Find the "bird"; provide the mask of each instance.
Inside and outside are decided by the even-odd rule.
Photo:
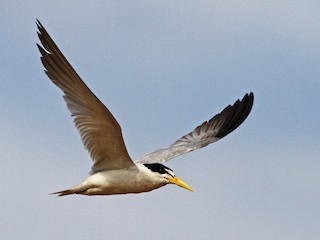
[[[193,191],[191,187],[175,175],[174,171],[162,163],[181,155],[204,147],[221,139],[230,133],[243,123],[251,111],[255,97],[252,92],[246,93],[242,99],[236,101],[233,105],[229,105],[221,112],[198,126],[191,132],[183,136],[168,147],[162,148],[142,156],[135,161],[131,159],[125,145],[120,125],[109,110],[87,86],[67,60],[39,20],[36,19],[37,33],[41,44],[36,44],[41,54],[40,58],[44,68],[44,72],[55,85],[62,90],[64,100],[72,116],[85,148],[89,153],[93,163],[88,177],[79,184],[61,191],[51,193],[60,196],[76,194],[91,196],[96,195],[110,195],[148,192],[170,184],[174,184],[188,190]]]

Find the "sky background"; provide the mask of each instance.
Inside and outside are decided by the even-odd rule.
[[[250,239],[273,240],[309,240],[320,239],[320,152],[319,148],[320,136],[320,1],[314,1],[148,1],[24,1],[1,1],[0,16],[0,78],[0,135],[0,188],[0,236],[1,240],[22,239],[92,239],[189,239],[246,240]],[[82,144],[62,97],[62,92],[44,75],[37,48],[36,17],[40,20],[67,58],[90,88],[110,110],[121,125],[129,153],[134,159],[146,153],[170,144],[250,91],[254,92],[255,98],[253,109],[247,120],[235,131],[222,140],[205,148],[174,159],[166,164],[181,178],[194,188],[194,193],[172,185],[145,194],[96,197],[72,196],[58,198],[48,193],[71,187],[86,178],[91,166],[91,161]]]

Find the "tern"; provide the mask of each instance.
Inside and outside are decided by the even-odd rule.
[[[67,60],[52,39],[38,19],[36,23],[38,29],[37,33],[42,45],[36,44],[41,54],[41,60],[44,67],[44,71],[53,83],[63,91],[63,97],[74,120],[75,125],[79,132],[84,146],[91,156],[93,163],[90,174],[83,182],[71,188],[53,193],[62,196],[71,194],[94,195],[107,195],[148,192],[169,184],[175,184],[193,192],[192,188],[174,174],[173,170],[162,164],[175,157],[199,149],[219,140],[237,128],[248,116],[253,106],[254,96],[252,92],[246,94],[241,100],[237,100],[233,105],[229,105],[220,113],[198,126],[192,131],[168,146],[142,156],[135,162],[130,158],[124,142],[120,125],[108,109],[94,94],[86,85]]]

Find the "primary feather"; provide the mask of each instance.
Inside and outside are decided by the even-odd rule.
[[[222,112],[216,115],[208,121],[206,121],[200,125],[196,127],[193,131],[185,135],[166,148],[159,149],[155,151],[142,156],[136,161],[139,163],[163,163],[173,158],[197,149],[202,148],[210,144],[219,140],[237,128],[247,117],[252,109],[254,97],[253,93],[245,95],[242,100],[238,100],[232,105],[227,106]]]
[[[74,118],[75,125],[79,132],[85,147],[89,152],[93,161],[92,172],[93,173],[105,170],[111,170],[127,168],[134,166],[125,146],[120,126],[116,120],[110,112],[102,103],[91,91],[82,80],[67,60],[38,20],[37,24],[39,32],[38,33],[39,38],[44,48],[37,44],[42,56],[41,59],[45,68],[45,72],[55,85],[57,85],[64,93],[64,99],[70,112]]]

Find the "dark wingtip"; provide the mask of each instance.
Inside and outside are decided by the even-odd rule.
[[[255,93],[251,92],[248,94],[249,93],[245,94],[248,95],[248,98],[252,99],[252,104],[254,100],[254,94]]]
[[[37,33],[40,38],[41,31],[43,28],[42,24],[41,23],[38,19],[36,19],[36,23],[35,21],[38,30]]]
[[[35,22],[37,26],[39,29],[42,28],[43,28],[43,26],[39,20],[37,19],[36,18],[36,22]]]
[[[43,36],[48,35],[49,35],[44,27],[41,22],[37,19],[36,20],[36,24],[38,29],[37,33],[40,40],[41,42],[43,37]]]
[[[249,114],[253,106],[254,100],[254,93],[252,92],[248,93],[250,94],[247,93],[246,95],[248,99],[249,103],[248,104],[250,105],[250,109],[248,114]]]
[[[221,129],[221,132],[216,136],[222,138],[230,133],[240,126],[246,119],[250,113],[252,109],[254,100],[254,96],[253,92],[249,92],[251,93],[246,93],[242,99],[238,99],[233,105],[229,105],[217,116],[222,117],[223,117],[227,119],[223,125]],[[211,119],[213,120],[215,117]]]

